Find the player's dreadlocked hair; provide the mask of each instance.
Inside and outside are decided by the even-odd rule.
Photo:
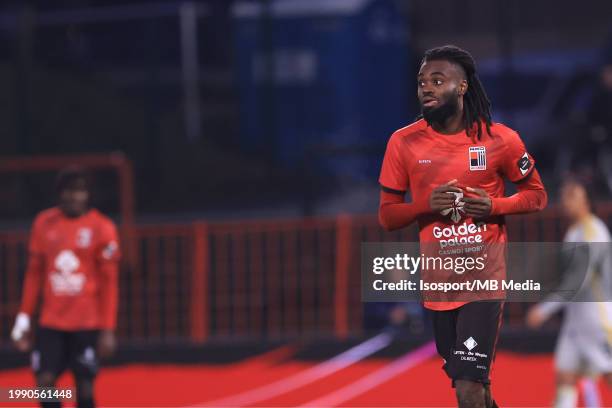
[[[74,165],[70,165],[59,172],[56,178],[55,188],[58,194],[67,189],[78,187],[76,186],[89,190],[90,184],[89,175],[87,171],[83,168],[79,166]]]
[[[490,127],[492,122],[490,113],[491,103],[476,73],[476,65],[472,56],[466,51],[454,45],[446,45],[435,48],[426,51],[421,64],[426,61],[439,60],[445,60],[458,65],[462,68],[465,73],[468,86],[467,92],[464,96],[464,126],[467,134],[476,122],[477,126],[477,136],[480,141],[482,133],[481,122],[485,122],[487,133],[491,135]]]

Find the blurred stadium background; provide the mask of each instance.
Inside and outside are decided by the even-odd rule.
[[[568,172],[578,173],[591,182],[598,214],[612,226],[612,2],[602,1],[579,5],[569,0],[526,2],[475,0],[391,0],[131,1],[109,0],[7,1],[0,6],[0,311],[0,386],[32,385],[27,356],[14,351],[8,337],[20,300],[29,225],[37,212],[54,204],[53,178],[59,167],[76,162],[93,169],[96,206],[119,222],[123,241],[119,327],[120,349],[101,374],[96,397],[101,405],[332,406],[452,406],[455,398],[433,352],[427,314],[417,305],[361,303],[359,260],[360,242],[417,240],[416,229],[387,234],[377,224],[378,173],[388,135],[417,116],[414,77],[423,50],[448,42],[467,48],[477,59],[481,78],[493,102],[494,119],[518,129],[536,161],[549,192],[551,206],[541,214],[508,218],[511,241],[559,241],[566,227],[556,206],[557,185]],[[524,328],[525,303],[507,304],[498,359],[493,372],[493,392],[501,406],[548,406],[554,395],[552,354],[559,318],[535,333]],[[604,401],[612,405],[612,393],[602,388]]]

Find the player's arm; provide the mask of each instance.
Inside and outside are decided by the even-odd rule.
[[[404,192],[394,191],[382,186],[380,194],[379,217],[379,222],[386,230],[390,231],[409,226],[418,219],[422,215],[434,212],[439,212],[452,206],[455,200],[455,196],[450,192],[461,192],[462,190],[455,186],[457,180],[453,180],[435,188],[428,199],[422,200],[415,200],[409,203],[404,202]]]
[[[547,194],[539,174],[535,167],[530,174],[525,178],[516,183],[517,193],[509,197],[504,197],[492,198],[492,202],[491,215],[500,215],[521,214],[539,211],[545,208],[547,204]]]
[[[390,191],[387,187],[382,186],[380,193],[380,201],[378,215],[380,224],[385,230],[390,231],[409,226],[421,215],[427,212],[427,207],[421,202],[417,202],[405,203],[404,198],[405,192]]]
[[[534,159],[528,154],[522,141],[516,132],[510,131],[504,137],[504,157],[501,167],[501,174],[516,185],[517,193],[508,197],[489,197],[485,191],[474,186],[465,188],[472,195],[462,199],[465,203],[464,209],[469,216],[480,218],[492,215],[500,215],[523,214],[539,211],[545,208],[547,204],[547,194],[539,174],[535,168]]]
[[[402,136],[396,133],[391,136],[388,142],[383,161],[379,181],[381,186],[378,216],[380,225],[385,229],[389,231],[409,226],[422,215],[451,207],[456,197],[448,192],[455,191],[460,192],[461,190],[454,186],[455,180],[435,189],[430,197],[413,197],[413,202],[405,202],[404,197],[410,185],[408,170],[409,166],[405,158],[407,154],[406,147],[402,145]]]
[[[103,328],[107,330],[114,330],[116,327],[116,320],[118,305],[118,279],[119,267],[118,262],[104,262],[99,267],[99,273],[101,278],[100,291],[100,295],[102,322]]]
[[[109,224],[104,226],[102,233],[102,238],[97,259],[99,279],[99,296],[102,330],[99,343],[99,350],[101,357],[108,357],[115,349],[116,343],[114,334],[116,327],[118,304],[118,282],[120,254],[118,240],[118,236],[115,225],[109,222]]]
[[[588,275],[594,273],[589,267],[592,258],[597,249],[592,243],[579,242],[581,243],[568,242],[563,244],[561,255],[561,261],[562,269],[559,274],[561,278],[560,282],[555,289],[542,301],[530,309],[525,320],[530,328],[536,328],[541,325],[554,314],[567,305],[581,288],[586,280],[591,280],[594,278]]]
[[[17,347],[21,351],[27,351],[31,345],[30,330],[31,332],[31,318],[35,312],[39,302],[41,290],[43,282],[45,263],[44,253],[40,247],[39,234],[40,225],[35,221],[30,238],[29,247],[28,264],[25,275],[22,292],[22,301],[11,333],[11,337]]]

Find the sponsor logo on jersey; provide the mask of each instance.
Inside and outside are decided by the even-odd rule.
[[[469,163],[471,171],[477,171],[486,170],[486,151],[484,146],[469,146]]]
[[[529,156],[527,152],[525,152],[523,156],[518,160],[517,165],[520,171],[523,176],[528,172],[531,166],[531,162],[529,158]]]
[[[487,231],[487,224],[483,222],[471,223],[464,222],[460,226],[453,225],[446,227],[435,226],[433,229],[433,236],[439,240],[440,246],[441,248],[457,246],[464,244],[482,243],[485,241],[482,233]]]
[[[73,295],[78,294],[82,291],[85,281],[85,275],[81,273],[77,273],[77,271],[80,266],[80,261],[73,251],[69,250],[63,250],[56,256],[54,263],[56,270],[50,274],[51,288],[56,295]]]

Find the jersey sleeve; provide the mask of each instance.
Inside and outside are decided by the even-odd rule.
[[[28,245],[28,251],[30,255],[43,255],[44,251],[42,240],[43,234],[43,219],[40,215],[34,220],[30,234]]]
[[[100,236],[96,250],[96,260],[99,262],[118,262],[121,256],[117,229],[114,223],[110,220],[106,220],[101,224],[100,231]]]
[[[381,187],[389,192],[401,193],[405,193],[409,187],[409,179],[406,165],[402,159],[400,152],[401,142],[400,136],[397,133],[392,135],[388,142],[381,169],[379,180]]]
[[[532,172],[535,167],[535,161],[532,156],[528,153],[523,142],[520,137],[515,131],[508,129],[503,139],[505,144],[505,149],[501,167],[503,173],[512,183],[517,183],[523,180]]]
[[[44,233],[43,228],[43,218],[39,215],[34,222],[31,230],[28,247],[28,262],[22,289],[22,299],[20,307],[20,312],[24,313],[31,316],[35,313],[39,300],[43,279],[45,263],[42,238]]]
[[[100,320],[102,328],[106,330],[112,330],[116,329],[118,305],[119,285],[118,280],[120,252],[117,230],[114,224],[109,220],[104,220],[101,226],[100,237],[97,249],[98,250],[97,257],[100,282],[100,290],[99,294],[100,308],[101,315]]]

